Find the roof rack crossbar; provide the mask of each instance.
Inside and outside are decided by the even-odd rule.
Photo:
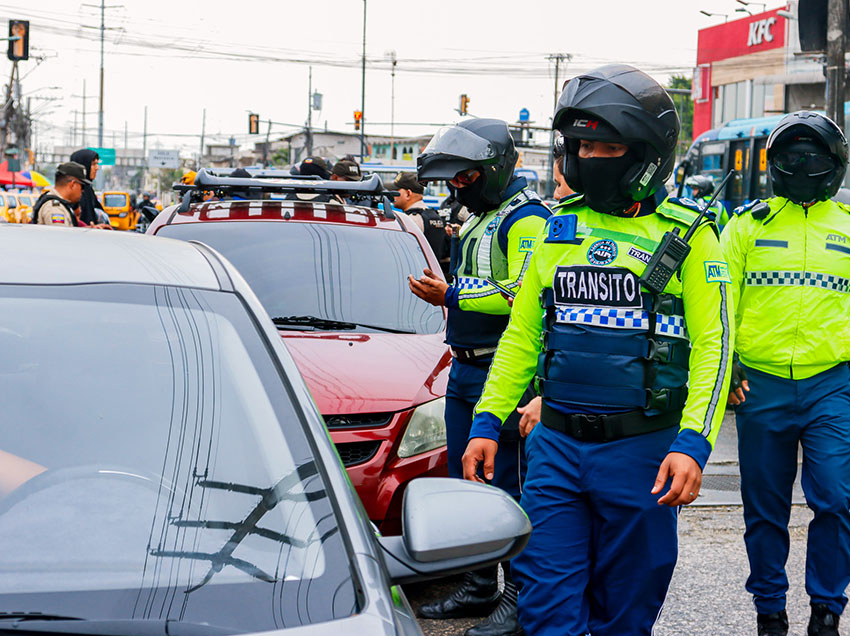
[[[302,192],[311,193],[370,196],[395,196],[397,192],[385,190],[381,178],[374,174],[362,181],[331,181],[272,176],[260,178],[224,177],[214,175],[202,168],[196,175],[194,185],[175,184],[174,189],[180,192],[193,191],[218,191],[239,190],[253,192]]]

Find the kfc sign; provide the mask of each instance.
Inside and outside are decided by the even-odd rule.
[[[747,45],[749,47],[756,46],[766,42],[771,42],[775,39],[772,30],[777,21],[775,17],[772,17],[755,21],[750,24]]]

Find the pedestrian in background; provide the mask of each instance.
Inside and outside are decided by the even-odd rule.
[[[738,336],[735,349],[740,359],[734,374],[741,386],[728,397],[736,409],[741,486],[750,574],[745,586],[754,598],[759,636],[785,636],[789,630],[785,606],[788,583],[785,567],[789,551],[789,522],[799,449],[802,445],[802,489],[814,516],[809,526],[805,581],[811,604],[808,636],[837,636],[839,619],[847,601],[845,590],[850,582],[850,368],[850,215],[831,199],[842,185],[848,161],[847,140],[836,124],[819,113],[800,111],[784,116],[767,140],[768,171],[775,195],[764,202],[756,201],[737,209],[720,238],[736,293]]]
[[[419,182],[415,173],[409,172],[403,172],[398,174],[394,180],[394,187],[399,193],[394,199],[394,205],[407,214],[423,233],[439,262],[445,277],[449,279],[449,237],[446,232],[446,223],[440,215],[424,203],[423,196],[425,191],[423,183]]]
[[[352,160],[342,159],[334,164],[331,170],[330,179],[336,181],[360,181],[362,178],[361,170],[359,164]]]
[[[79,209],[78,218],[87,226],[103,229],[112,229],[109,219],[95,193],[92,185],[99,170],[99,155],[91,149],[81,149],[71,154],[70,161],[78,163],[85,168],[87,182],[84,186],[82,197],[79,202]]]

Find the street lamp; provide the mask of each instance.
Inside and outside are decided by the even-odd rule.
[[[704,15],[709,17],[716,16],[720,16],[724,17],[724,21],[728,23],[728,14],[721,13],[717,13],[709,12],[704,10],[700,10],[699,12]]]
[[[758,5],[762,7],[762,11],[766,11],[766,5],[765,3],[755,2],[747,0],[736,0],[736,2],[744,6],[745,7],[747,7],[751,5]],[[739,10],[741,9],[736,9]]]

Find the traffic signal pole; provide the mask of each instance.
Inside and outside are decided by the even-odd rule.
[[[362,119],[360,129],[360,159],[362,164],[365,156],[365,78],[366,56],[366,32],[367,0],[363,0],[363,32],[362,49],[361,72],[361,107]]]
[[[847,4],[847,0],[829,0],[827,9],[826,92],[826,108],[827,114],[839,127],[843,131],[845,127],[844,106],[845,84],[846,73],[845,68],[845,55],[846,47],[845,32]]]

